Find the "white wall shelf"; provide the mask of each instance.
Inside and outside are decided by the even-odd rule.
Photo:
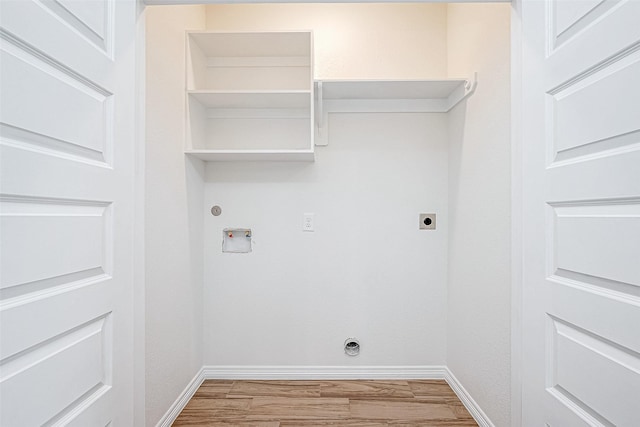
[[[446,113],[473,93],[477,86],[477,72],[472,79],[416,80],[323,80],[315,81],[316,91],[316,126],[315,145],[328,145],[327,126],[329,113],[402,112]]]
[[[308,32],[196,32],[187,32],[186,96],[187,100],[186,153],[210,161],[259,161],[263,160],[286,161],[314,161],[314,145],[328,145],[328,114],[333,113],[370,112],[447,112],[475,91],[477,79],[419,80],[329,80],[313,82],[312,34]]]
[[[332,80],[318,81],[317,83],[322,85],[324,99],[358,99],[362,100],[381,99],[443,99],[447,98],[462,85],[466,83],[465,79],[453,79],[449,80]]]
[[[189,155],[194,156],[206,161],[224,162],[239,161],[295,161],[310,162],[314,161],[315,157],[314,151],[310,150],[192,150],[184,152]]]
[[[309,102],[311,94],[311,90],[271,91],[222,91],[200,90],[187,91],[187,95],[195,99],[205,108],[244,109],[285,109],[298,108],[309,109]]]
[[[314,161],[313,133],[314,101],[312,39],[311,32],[197,32],[187,32],[187,46],[186,95],[187,99],[186,154],[198,157],[207,161]]]

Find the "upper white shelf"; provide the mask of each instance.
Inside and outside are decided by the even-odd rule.
[[[186,82],[188,90],[285,90],[312,90],[312,36],[310,32],[232,32],[187,32],[187,65]]]
[[[431,80],[384,80],[372,81],[368,80],[352,81],[342,80],[340,81],[321,81],[323,94],[322,92],[323,99],[422,99],[447,98],[457,89],[465,85],[466,80],[443,80],[439,81]]]
[[[473,93],[477,83],[474,75],[474,81],[463,79],[429,80],[334,80],[316,81],[318,108],[320,114],[328,112],[447,112],[461,101]]]
[[[266,32],[222,32],[200,31],[191,31],[187,33],[193,42],[198,46],[206,57],[282,57],[301,56],[310,57],[311,32],[290,31]]]
[[[475,91],[477,84],[477,73],[472,80],[460,79],[432,80],[328,80],[315,82],[316,92],[316,115],[315,120],[316,130],[314,140],[315,145],[328,145],[327,131],[328,113],[385,113],[406,112],[446,113]]]
[[[189,96],[197,100],[204,108],[246,109],[283,109],[310,108],[310,102],[311,90],[271,91],[225,91],[203,90],[192,90],[187,92]]]

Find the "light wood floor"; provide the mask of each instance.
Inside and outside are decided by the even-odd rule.
[[[172,426],[269,427],[317,426],[378,427],[384,426],[469,427],[477,425],[445,381],[432,380],[388,381],[384,380],[348,381],[235,381],[207,380],[201,386]]]

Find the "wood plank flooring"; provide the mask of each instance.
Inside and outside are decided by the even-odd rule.
[[[222,427],[292,427],[319,426],[372,427],[404,426],[445,427],[471,427],[477,425],[455,394],[444,380],[413,380],[405,381],[383,380],[335,381],[239,381],[207,380],[200,387],[173,424],[174,427],[189,426]]]

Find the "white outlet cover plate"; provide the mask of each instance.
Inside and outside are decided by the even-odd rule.
[[[315,214],[313,213],[304,213],[303,216],[303,231],[312,232],[314,231],[314,226]]]

